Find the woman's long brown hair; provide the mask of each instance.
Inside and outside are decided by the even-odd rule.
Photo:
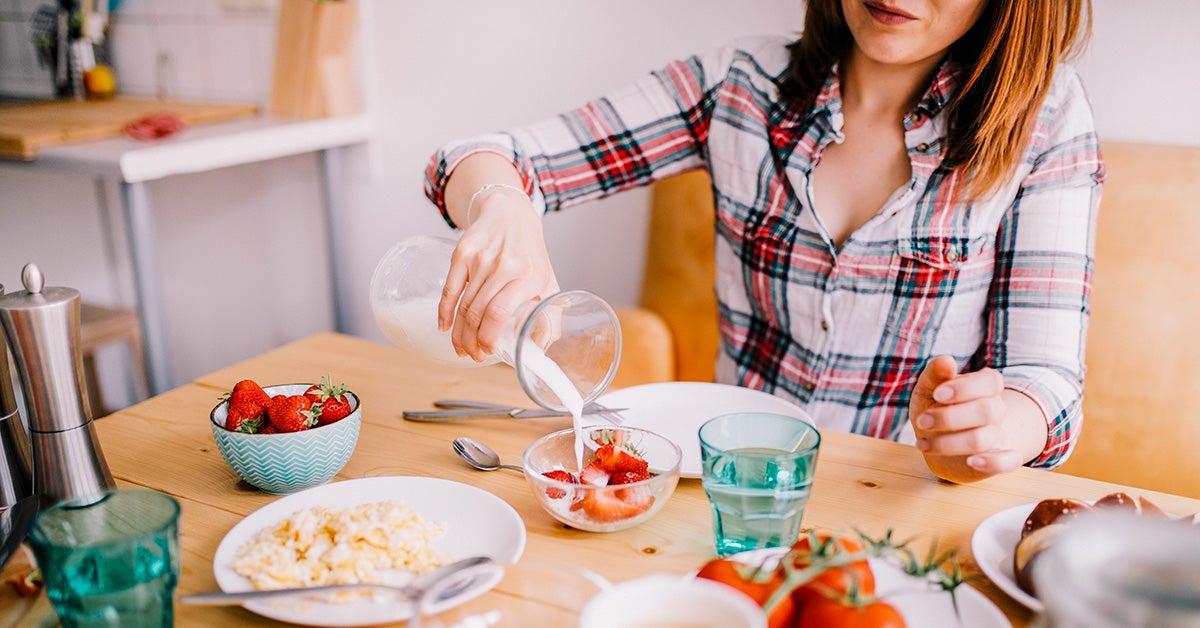
[[[1041,104],[1052,83],[1056,64],[1083,50],[1090,36],[1091,0],[989,0],[974,27],[951,47],[950,55],[960,64],[963,74],[951,102],[947,106],[947,153],[943,162],[946,167],[959,169],[964,176],[963,201],[983,197],[996,190],[1018,166],[1031,134]],[[842,13],[840,0],[808,0],[803,36],[791,45],[789,73],[781,84],[781,96],[790,103],[807,109],[819,92],[830,69],[849,52],[854,41]]]

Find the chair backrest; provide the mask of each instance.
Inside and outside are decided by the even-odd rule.
[[[1193,275],[1200,266],[1200,148],[1108,142],[1103,147],[1109,175],[1103,194],[1096,236],[1096,264],[1088,344],[1083,430],[1073,457],[1059,470],[1071,474],[1200,498],[1200,398],[1190,398],[1200,382],[1200,284]],[[712,381],[717,348],[716,305],[713,290],[713,211],[711,185],[705,172],[693,172],[655,183],[642,306],[659,314],[671,330],[676,351],[676,380]]]
[[[1191,393],[1200,391],[1200,288],[1196,275],[1200,265],[1200,148],[1111,142],[1103,145],[1108,174],[1097,224],[1095,273],[1087,349],[1083,429],[1075,452],[1060,470],[1067,473],[1200,498],[1200,398],[1191,399]]]
[[[692,171],[657,182],[653,188],[647,253],[641,295],[641,306],[658,314],[671,330],[675,352],[675,380],[713,382],[718,347],[717,308],[715,292],[714,235],[714,206],[710,179],[705,171]]]

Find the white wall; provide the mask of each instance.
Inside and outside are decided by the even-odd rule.
[[[378,254],[363,256],[355,273],[368,278],[375,260],[395,241],[411,233],[449,230],[421,193],[422,173],[432,151],[447,140],[531,122],[575,106],[663,65],[668,61],[723,44],[738,36],[759,33],[795,34],[802,23],[802,6],[795,0],[757,0],[751,4],[714,0],[611,0],[604,2],[567,3],[557,0],[464,3],[472,10],[447,10],[445,1],[375,2],[374,33],[377,55],[384,183],[373,187],[374,194],[354,231],[364,237],[357,249]],[[546,217],[546,232],[562,286],[593,290],[617,304],[631,304],[638,300],[648,194],[634,191],[585,207]],[[368,315],[356,317],[364,334],[381,339]],[[356,304],[365,302],[365,288]]]
[[[355,334],[381,340],[367,306],[367,285],[373,265],[391,244],[413,232],[449,232],[421,193],[422,170],[432,150],[448,139],[529,122],[579,103],[675,58],[751,33],[794,33],[802,22],[801,0],[657,0],[454,2],[443,0],[362,0],[367,27],[362,38],[369,99],[379,118],[379,135],[368,150],[353,151],[349,160],[351,284],[349,289]],[[157,182],[152,185],[174,373],[181,382],[301,336],[331,327],[314,160],[301,157]],[[1191,0],[1096,0],[1093,48],[1080,63],[1104,138],[1200,145],[1200,127],[1193,109],[1200,96],[1195,67],[1200,47],[1188,26],[1200,23],[1200,4]],[[52,284],[75,286],[97,303],[129,303],[131,292],[114,190],[105,189],[109,212],[97,210],[92,181],[76,176],[0,168],[0,283],[14,288],[23,262],[39,261]],[[124,0],[121,10],[126,25],[113,36],[127,61],[117,67],[128,93],[155,93],[153,58],[166,51],[182,77],[172,88],[180,96],[265,101],[268,87],[262,74],[272,47],[261,43],[274,18],[272,12],[228,13],[222,1]],[[546,219],[552,254],[564,287],[592,289],[617,305],[636,302],[644,247],[645,192],[632,192]],[[20,34],[14,15],[33,3],[26,0],[0,0],[0,40]],[[315,292],[306,295],[280,286],[280,277],[311,279]],[[0,56],[12,48],[0,41]]]
[[[1200,40],[1195,31],[1200,22],[1200,3],[1193,0],[1159,0],[1132,2],[1125,0],[1094,0],[1093,44],[1077,63],[1089,93],[1101,139],[1200,146],[1200,106]]]

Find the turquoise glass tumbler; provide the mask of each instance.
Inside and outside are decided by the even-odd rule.
[[[180,506],[174,498],[156,491],[136,489],[119,489],[84,498],[61,502],[39,514],[28,535],[51,602],[65,628],[119,627],[126,628],[155,628],[173,625],[173,597],[180,570],[178,531]]]
[[[702,484],[712,508],[717,556],[723,556],[755,549],[790,546],[798,538],[804,509],[809,499],[821,437],[814,426],[800,419],[771,413],[735,413],[717,417],[706,422],[699,429],[702,465]]]

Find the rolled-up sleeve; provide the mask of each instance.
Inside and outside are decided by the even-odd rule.
[[[449,143],[433,153],[425,172],[425,192],[451,226],[455,227],[445,208],[445,187],[454,170],[467,156],[488,151],[511,160],[539,212],[554,211],[652,182],[683,171],[703,167],[713,91],[719,89],[735,50],[731,47],[677,61],[637,81],[563,114],[523,127]]]
[[[1077,75],[1065,66],[1036,126],[1029,155],[1033,163],[998,231],[996,269],[990,293],[987,313],[988,333],[981,354],[983,364],[1000,370],[1007,387],[1027,395],[1039,405],[1047,419],[1048,437],[1044,451],[1027,465],[1049,469],[1064,463],[1073,449],[1081,430],[1086,337],[1093,275],[1095,226],[1105,171],[1089,105]]]

